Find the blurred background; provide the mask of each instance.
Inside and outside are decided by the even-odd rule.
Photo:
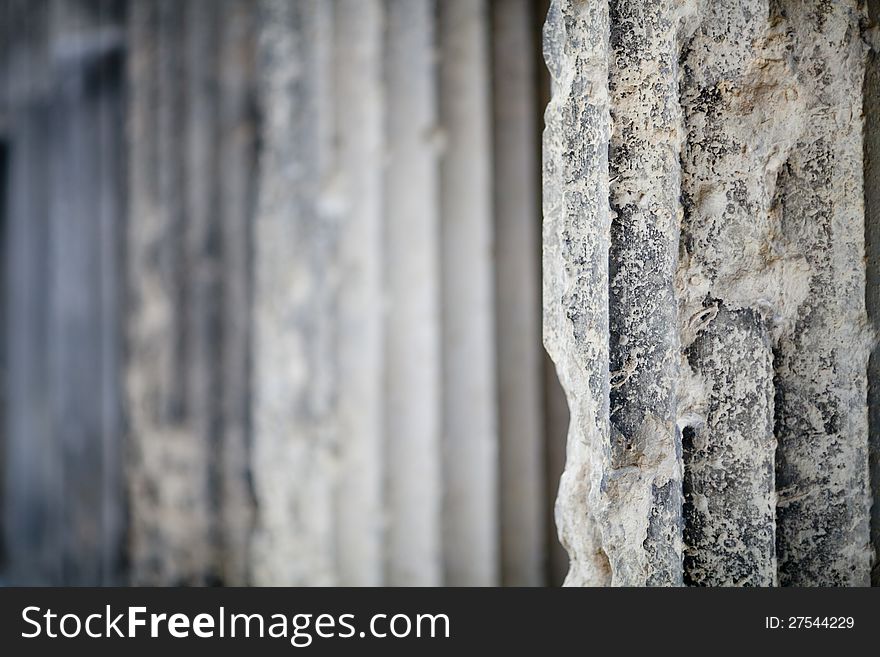
[[[6,585],[559,585],[568,564],[554,534],[553,503],[564,457],[567,409],[540,336],[540,132],[548,88],[539,43],[546,1],[540,0],[0,0],[0,576]]]

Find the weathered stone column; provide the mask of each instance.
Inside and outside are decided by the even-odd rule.
[[[748,2],[716,2],[707,7],[684,59],[682,98],[688,135],[682,158],[685,211],[680,279],[682,342],[693,378],[683,389],[700,399],[681,411],[699,418],[689,423],[685,448],[686,581],[693,584],[716,585],[734,584],[771,585],[776,582],[774,465],[776,445],[774,431],[772,331],[786,322],[803,298],[802,283],[806,271],[802,258],[774,238],[778,220],[774,199],[776,177],[804,122],[802,100],[785,51],[788,44],[784,18],[771,15],[768,0]]]
[[[610,6],[610,42],[609,91],[614,128],[610,145],[610,185],[612,218],[609,256],[610,401],[611,461],[615,515],[632,514],[634,527],[621,529],[623,542],[643,541],[640,549],[629,557],[633,562],[626,580],[630,584],[675,585],[682,583],[681,550],[682,517],[680,436],[676,425],[679,346],[676,332],[677,312],[674,284],[678,256],[681,118],[678,96],[678,63],[683,16],[687,16],[687,4],[632,0],[611,0]]]
[[[335,344],[334,306],[337,296],[338,273],[332,265],[338,242],[339,202],[330,181],[331,141],[335,109],[332,98],[332,3],[315,0],[265,0],[261,5],[258,69],[262,124],[258,203],[254,225],[253,472],[257,509],[251,568],[256,585],[328,585],[336,583],[336,549],[334,525],[334,486],[339,439],[334,403],[338,390]]]
[[[804,301],[798,309],[793,326],[778,343],[776,363],[777,489],[778,493],[777,538],[780,585],[869,586],[872,557],[869,534],[871,498],[868,465],[867,360],[875,337],[867,326],[865,262],[865,200],[863,187],[862,92],[865,76],[866,47],[860,33],[864,4],[856,1],[814,5],[791,0],[781,4],[794,33],[794,55],[798,62],[798,77],[808,119],[779,179],[782,235],[805,258],[810,274]],[[877,107],[868,107],[866,117],[876,113]]]
[[[130,478],[132,579],[141,584],[205,582],[211,569],[207,467],[210,446],[194,425],[194,409],[188,408],[186,382],[196,375],[186,351],[187,281],[183,248],[186,233],[184,107],[184,6],[178,2],[134,2],[129,16],[130,143],[129,150],[129,186],[130,218],[127,243],[128,268],[131,288],[129,294],[127,387],[132,469]]]
[[[863,97],[866,53],[864,3],[739,1],[695,2],[554,2],[547,20],[545,50],[554,85],[544,135],[544,337],[572,410],[567,462],[557,508],[560,533],[573,561],[568,584],[867,585],[871,560],[867,380],[871,338],[866,311],[876,314],[874,194],[862,179],[873,176],[874,126],[869,117],[864,145],[862,113],[876,93],[870,68]]]
[[[865,36],[870,49],[867,60],[864,88],[863,113],[865,121],[864,140],[864,154],[865,174],[864,187],[865,201],[866,279],[866,308],[869,320],[874,327],[880,325],[880,113],[873,108],[880,107],[880,24],[880,0],[868,0],[867,4],[869,21]],[[868,372],[869,446],[870,477],[873,494],[871,521],[871,543],[875,556],[872,565],[871,582],[874,587],[880,585],[880,510],[880,343],[875,343],[870,356]]]
[[[544,184],[543,270],[544,340],[567,396],[571,414],[565,470],[560,485],[556,514],[561,540],[572,560],[567,585],[600,585],[612,582],[612,556],[617,570],[623,565],[604,547],[602,533],[603,494],[600,490],[604,466],[610,459],[609,429],[608,312],[608,257],[610,224],[608,160],[610,125],[608,86],[609,48],[608,6],[604,2],[553,1],[545,28],[544,53],[551,76],[552,97],[545,114],[543,170]]]
[[[238,0],[181,2],[153,0],[131,3],[129,17],[129,216],[126,255],[129,287],[126,380],[130,436],[131,553],[133,581],[151,584],[245,582],[251,506],[247,467],[248,329],[241,316],[249,307],[249,228],[254,153],[251,94],[244,80],[250,73],[252,31],[241,11],[251,3]]]

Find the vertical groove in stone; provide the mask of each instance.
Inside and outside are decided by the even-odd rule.
[[[254,513],[250,476],[250,346],[252,219],[256,184],[256,126],[253,81],[256,18],[251,0],[224,0],[219,55],[219,138],[218,156],[222,166],[218,176],[219,241],[221,304],[219,338],[221,342],[221,369],[220,422],[222,429],[218,468],[219,538],[222,548],[220,570],[225,584],[242,585],[248,582],[249,545]]]
[[[494,586],[498,578],[497,408],[494,353],[492,344],[493,320],[491,159],[488,27],[486,4],[473,0],[445,0],[438,5],[439,111],[444,143],[440,172],[440,231],[442,283],[443,411],[443,546],[446,583],[450,585]]]
[[[130,541],[132,580],[141,584],[200,583],[210,580],[213,567],[210,530],[212,514],[208,497],[210,448],[199,429],[203,420],[192,416],[199,402],[190,398],[188,384],[195,372],[190,340],[188,275],[186,269],[187,220],[186,173],[186,66],[184,4],[170,1],[132,3],[129,24],[129,220],[127,235],[127,265],[129,292],[126,381],[131,457],[129,485],[131,517]]]
[[[386,573],[388,585],[439,585],[442,577],[440,518],[440,478],[439,411],[440,385],[439,288],[437,183],[434,1],[430,0],[386,0],[386,21],[384,68],[388,159],[385,171],[385,284],[388,296],[385,342],[385,403],[387,532],[386,537]]]
[[[680,1],[611,0],[611,15],[609,88],[614,131],[611,140],[610,162],[612,222],[610,256],[610,412],[612,451],[611,464],[619,491],[617,515],[629,514],[637,518],[633,527],[625,529],[624,541],[636,547],[628,557],[628,583],[646,585],[678,585],[682,584],[681,446],[676,421],[679,358],[678,337],[672,328],[678,323],[674,282],[677,265],[679,218],[681,115],[678,99],[679,15]]]
[[[771,585],[776,583],[772,344],[771,339],[786,324],[802,297],[806,264],[779,235],[779,217],[774,204],[775,180],[802,126],[802,99],[791,69],[790,41],[784,19],[770,15],[767,0],[731,1],[707,3],[700,25],[683,59],[682,103],[688,139],[682,157],[682,189],[686,215],[682,226],[679,280],[681,341],[690,367],[682,373],[680,423],[689,426],[685,454],[685,582],[700,585]]]
[[[609,28],[608,4],[553,0],[544,32],[544,54],[551,76],[551,100],[545,112],[543,168],[544,189],[543,262],[544,341],[567,395],[571,415],[565,471],[560,483],[556,514],[561,541],[572,558],[567,585],[595,585],[622,582],[604,550],[600,536],[603,530],[602,507],[604,468],[609,459],[608,431],[608,256],[610,224],[608,162],[610,127],[608,88]]]
[[[262,121],[259,192],[255,224],[254,355],[253,476],[257,506],[255,535],[252,547],[252,578],[259,585],[328,585],[336,582],[333,484],[337,468],[338,431],[333,416],[337,392],[334,313],[338,273],[332,259],[336,250],[339,200],[329,178],[333,108],[330,97],[332,25],[332,3],[314,0],[292,3],[285,0],[262,1],[258,69]]]
[[[768,447],[772,447],[772,398],[772,352],[763,320],[755,311],[746,309],[731,311],[719,306],[716,317],[699,334],[688,350],[689,365],[705,382],[705,423],[698,429],[687,427],[684,431],[684,460],[687,473],[684,489],[686,521],[685,536],[689,550],[685,555],[686,580],[689,584],[711,586],[772,585],[775,581],[772,524],[767,524],[773,498],[773,462],[767,455]],[[749,375],[747,379],[737,382],[744,372]]]
[[[870,49],[867,60],[864,88],[863,115],[865,123],[864,134],[864,169],[866,268],[866,302],[868,317],[876,332],[880,322],[880,114],[877,110],[880,105],[880,22],[880,0],[868,0],[867,7],[869,22],[865,34]],[[871,522],[871,539],[874,555],[872,566],[871,582],[873,586],[880,586],[880,345],[875,344],[870,356],[868,373],[869,449],[870,476],[873,495]]]
[[[492,3],[493,66],[494,190],[496,277],[498,403],[501,557],[502,582],[506,585],[539,586],[544,583],[546,553],[545,526],[546,492],[541,398],[543,371],[540,336],[539,279],[539,222],[538,155],[534,129],[536,78],[534,67],[531,0],[505,0]]]
[[[866,373],[870,342],[865,306],[865,244],[863,178],[862,107],[865,49],[860,32],[864,4],[853,1],[834,3],[808,3],[792,0],[779,3],[795,33],[794,53],[799,62],[798,75],[806,105],[806,126],[780,178],[782,232],[802,252],[810,271],[804,302],[799,306],[791,331],[784,333],[777,349],[777,426],[778,554],[781,585],[869,585],[870,579],[868,432]]]
[[[382,231],[382,58],[382,5],[380,0],[335,0],[335,45],[337,174],[343,206],[340,230],[340,278],[346,282],[339,290],[339,386],[340,458],[336,510],[336,536],[340,585],[377,586],[383,582],[382,542],[383,534],[382,479],[382,287],[381,283]]]

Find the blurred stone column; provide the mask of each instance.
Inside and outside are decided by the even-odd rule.
[[[339,420],[340,424],[338,488],[335,501],[338,581],[342,585],[378,586],[384,581],[384,509],[383,498],[384,451],[383,336],[384,300],[382,270],[384,246],[383,234],[384,109],[386,101],[382,89],[384,6],[380,0],[336,0],[334,7],[334,86],[336,97],[336,170],[342,206],[340,230],[339,274],[341,278],[339,306]]]
[[[250,73],[252,34],[244,0],[178,2],[166,0],[131,2],[129,18],[129,225],[127,240],[128,301],[126,387],[129,412],[132,580],[141,584],[245,583],[251,507],[247,465],[248,326],[242,319],[249,310],[249,222],[254,155],[251,97],[246,80]]]
[[[336,402],[339,392],[336,309],[339,274],[334,258],[339,244],[340,200],[333,180],[331,143],[336,107],[332,94],[333,2],[268,0],[261,3],[258,72],[262,126],[258,201],[254,226],[253,469],[257,511],[251,568],[255,583],[265,585],[330,585],[337,582],[334,498],[340,439]]]
[[[534,28],[533,0],[504,0],[490,3],[492,14],[492,97],[494,215],[497,359],[499,410],[499,444],[501,580],[504,585],[537,586],[544,584],[547,552],[545,528],[547,505],[542,401],[543,379],[543,358],[540,335],[540,248],[539,151],[535,115],[538,107]]]
[[[387,527],[386,542],[387,584],[433,586],[442,584],[440,401],[441,393],[439,220],[438,211],[438,149],[434,0],[386,0],[387,21],[385,34],[384,79],[388,157],[384,174],[385,257],[383,274],[387,288],[388,310],[385,319],[385,431]]]
[[[10,2],[3,6],[5,73],[2,81],[8,113],[8,196],[5,210],[4,293],[6,403],[3,511],[10,581],[26,584],[82,585],[119,584],[122,580],[124,521],[120,381],[121,238],[123,227],[122,57],[123,39],[120,6],[104,0],[61,2]]]
[[[443,459],[444,467],[443,516],[444,555],[446,584],[454,585],[495,585],[499,578],[499,553],[497,397],[493,341],[494,315],[492,205],[491,98],[488,5],[476,0],[445,0],[438,5],[439,119],[442,131],[443,149],[440,167],[441,323],[443,355]]]

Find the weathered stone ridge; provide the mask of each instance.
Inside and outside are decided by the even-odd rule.
[[[615,551],[619,544],[605,546],[606,527],[601,489],[605,474],[604,467],[611,457],[609,437],[608,306],[608,255],[610,226],[608,152],[611,128],[608,89],[608,6],[604,3],[552,3],[545,30],[544,51],[552,82],[552,99],[545,112],[544,153],[544,339],[568,398],[571,415],[565,473],[561,481],[555,512],[561,540],[573,560],[566,582],[570,585],[594,585],[606,583],[629,562]]]

